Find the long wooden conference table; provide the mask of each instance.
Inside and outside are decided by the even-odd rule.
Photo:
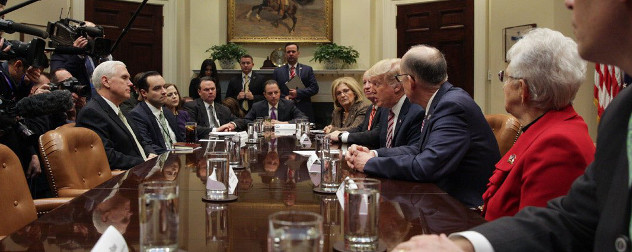
[[[309,173],[306,164],[308,158],[292,152],[300,149],[294,137],[279,137],[273,143],[263,140],[255,146],[242,148],[244,159],[253,161],[245,163],[246,169],[234,170],[239,180],[235,193],[239,197],[236,201],[225,203],[210,203],[202,201],[205,191],[206,165],[204,155],[206,144],[192,153],[171,153],[166,157],[153,159],[141,164],[74,199],[70,202],[42,216],[37,220],[3,239],[0,243],[0,251],[90,251],[105,229],[111,224],[121,231],[131,251],[139,251],[138,185],[144,181],[159,180],[176,180],[179,186],[179,216],[178,245],[181,251],[265,251],[267,246],[268,216],[275,212],[285,210],[302,210],[322,214],[324,221],[325,251],[332,251],[333,243],[344,240],[343,213],[335,195],[313,193],[313,178],[320,175]],[[389,249],[417,234],[448,233],[464,230],[485,222],[479,215],[466,207],[433,184],[382,179],[379,221],[379,241]],[[345,170],[348,176],[355,177],[364,175]]]

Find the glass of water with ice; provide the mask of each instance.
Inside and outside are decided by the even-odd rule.
[[[380,181],[376,179],[366,178],[354,178],[345,180],[344,215],[344,235],[346,247],[356,251],[360,250],[365,251],[373,251],[377,249],[378,245],[378,231],[379,209],[380,185]]]

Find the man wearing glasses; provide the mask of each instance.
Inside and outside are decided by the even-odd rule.
[[[467,92],[447,82],[447,63],[442,53],[435,48],[423,45],[411,48],[402,59],[399,74],[394,76],[402,85],[408,98],[414,103],[425,107],[425,116],[422,123],[420,140],[414,145],[401,146],[396,148],[382,148],[371,152],[367,147],[352,145],[346,155],[346,159],[351,167],[371,175],[389,178],[434,183],[442,189],[468,206],[474,208],[483,205],[482,195],[496,163],[500,158],[498,146],[492,131],[480,109]]]

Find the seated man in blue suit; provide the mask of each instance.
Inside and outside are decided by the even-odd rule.
[[[367,75],[370,80],[372,91],[375,95],[376,104],[379,108],[377,112],[380,126],[371,131],[350,133],[346,139],[347,143],[364,145],[370,148],[397,147],[397,146],[414,145],[420,140],[420,129],[424,113],[423,108],[416,104],[411,103],[409,99],[405,94],[402,84],[396,81],[393,76],[397,74],[399,70],[400,59],[386,59],[378,62],[367,71]]]
[[[135,108],[131,110],[130,116],[138,128],[139,135],[143,138],[150,147],[152,153],[160,154],[165,152],[172,147],[173,143],[184,141],[184,132],[180,132],[176,118],[169,109],[163,109],[166,99],[166,89],[164,88],[165,82],[164,78],[156,71],[150,71],[144,73],[135,84],[136,87],[144,101],[139,103]]]
[[[300,118],[308,119],[295,105],[293,101],[281,99],[281,92],[279,86],[275,80],[267,80],[264,85],[264,96],[266,100],[254,103],[251,109],[241,122],[242,127],[248,121],[253,121],[258,117],[264,117],[269,116],[274,124],[280,124],[294,123],[295,119]]]
[[[199,139],[206,138],[210,132],[217,131],[226,131],[233,130],[238,126],[232,121],[236,121],[237,117],[231,113],[229,108],[221,104],[214,101],[217,95],[218,95],[215,81],[209,77],[201,77],[198,89],[198,94],[201,96],[193,101],[185,103],[184,107],[190,115],[191,119],[197,122],[197,135]]]
[[[421,127],[421,138],[417,144],[395,148],[384,148],[373,151],[361,146],[351,146],[346,156],[350,167],[368,174],[382,177],[423,182],[432,182],[451,195],[470,207],[477,207],[483,204],[482,195],[496,163],[500,158],[498,146],[492,131],[480,109],[467,92],[450,84],[447,80],[447,64],[442,53],[435,48],[427,46],[414,46],[402,58],[400,73],[394,76],[398,82],[402,82],[406,92],[411,101],[426,108],[426,114]]]

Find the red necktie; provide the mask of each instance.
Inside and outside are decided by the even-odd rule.
[[[392,110],[391,109],[388,118],[387,137],[386,147],[388,148],[392,147],[393,130],[394,122],[394,114]]]
[[[295,68],[293,65],[290,69],[290,79],[294,78],[296,74],[295,69]]]
[[[376,113],[376,106],[372,105],[372,109],[370,114],[369,121],[368,125],[367,130],[371,130],[372,124],[372,122]]]

